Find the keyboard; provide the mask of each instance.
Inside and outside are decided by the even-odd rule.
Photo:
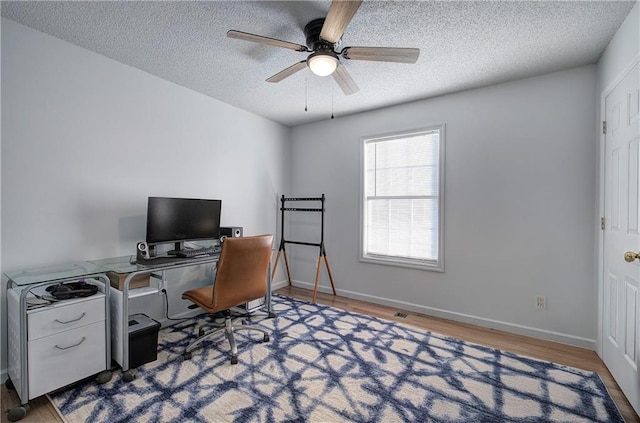
[[[219,247],[204,247],[206,248],[192,249],[187,249],[174,252],[176,257],[185,258],[191,258],[199,256],[204,256],[211,255],[219,253]]]
[[[146,259],[142,259],[140,258],[135,261],[134,264],[145,265],[151,265],[170,264],[179,263],[181,262],[180,258],[174,256],[172,257],[157,257]]]

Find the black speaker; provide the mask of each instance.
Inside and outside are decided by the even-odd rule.
[[[94,295],[98,292],[98,286],[82,281],[77,282],[67,283],[65,284],[51,285],[46,288],[46,291],[50,293],[53,297],[59,300],[64,300],[77,297],[86,297]]]
[[[242,237],[243,235],[243,228],[241,227],[221,227],[220,230],[220,237],[230,237],[235,238]]]
[[[156,256],[155,251],[155,245],[149,245],[145,242],[144,241],[142,242],[138,242],[137,245],[136,249],[137,255],[137,259],[147,259],[152,258]]]
[[[145,259],[149,258],[149,254],[148,245],[146,242],[139,242],[138,241],[136,250],[137,252],[137,259]]]

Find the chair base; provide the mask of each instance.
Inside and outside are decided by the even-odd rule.
[[[198,329],[198,338],[188,345],[183,354],[184,360],[189,360],[193,357],[191,351],[197,347],[201,343],[223,332],[228,340],[231,348],[231,364],[238,364],[237,354],[238,353],[234,335],[234,331],[256,331],[263,334],[263,338],[262,342],[268,342],[270,339],[267,331],[256,326],[248,325],[245,316],[233,318],[229,315],[227,315],[223,326],[215,323],[201,325]],[[205,328],[216,328],[213,331],[206,333]]]

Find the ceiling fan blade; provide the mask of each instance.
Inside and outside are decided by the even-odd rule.
[[[341,38],[348,25],[362,3],[362,0],[334,0],[331,5],[321,31],[320,38],[333,44],[337,43]]]
[[[415,63],[419,56],[420,50],[417,48],[399,48],[377,47],[345,47],[341,52],[341,54],[345,59],[356,60],[381,61],[390,62],[411,63]]]
[[[339,63],[336,69],[332,75],[334,79],[338,84],[344,93],[345,95],[349,95],[354,94],[359,91],[359,88],[354,81],[344,66]]]
[[[233,30],[229,30],[227,33],[227,37],[263,44],[290,49],[303,52],[307,52],[309,51],[307,47],[302,45],[285,41],[262,36],[244,32]]]
[[[307,61],[303,60],[281,71],[267,79],[266,81],[275,83],[279,82],[297,72],[307,67]]]

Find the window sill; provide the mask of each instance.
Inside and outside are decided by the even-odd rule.
[[[416,269],[426,271],[430,271],[444,273],[444,267],[442,262],[423,262],[415,260],[381,256],[360,256],[360,262],[384,265]]]

